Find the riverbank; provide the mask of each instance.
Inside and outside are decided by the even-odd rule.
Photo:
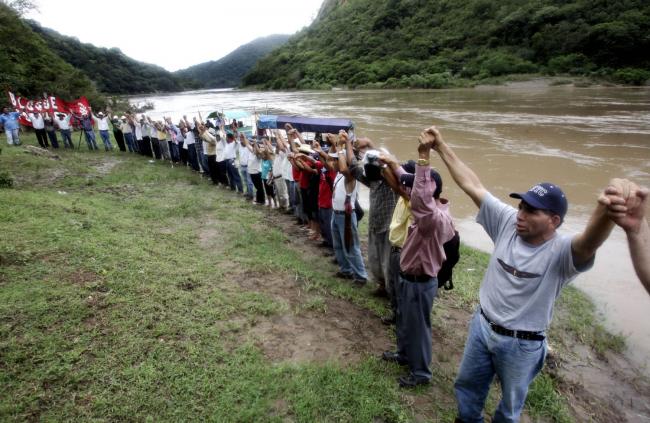
[[[379,361],[378,354],[392,346],[392,332],[377,319],[388,310],[384,301],[371,296],[371,287],[358,289],[331,277],[336,268],[323,250],[310,243],[289,217],[250,204],[228,191],[217,189],[189,170],[119,152],[59,151],[60,160],[28,154],[22,148],[2,147],[0,169],[10,174],[14,187],[0,190],[0,232],[5,240],[0,247],[0,375],[6,394],[0,400],[0,420],[103,420],[326,421],[452,421],[454,413],[453,383],[487,255],[464,246],[455,277],[455,290],[442,293],[434,308],[433,385],[413,391],[398,390],[395,380],[402,369]],[[563,292],[549,336],[552,351],[544,371],[532,388],[526,410],[527,418],[560,421],[636,421],[649,414],[650,383],[621,355],[623,340],[606,332],[598,322],[593,306],[576,289]],[[499,394],[493,388],[487,410],[493,411]],[[23,138],[35,146],[32,136]]]

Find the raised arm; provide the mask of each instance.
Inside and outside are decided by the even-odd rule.
[[[437,152],[445,164],[455,182],[473,201],[479,209],[487,192],[476,174],[462,161],[458,157],[448,145],[444,141],[440,133],[435,126],[432,126],[425,131],[434,136],[433,150]]]
[[[573,259],[575,266],[579,268],[589,262],[593,257],[598,249],[607,238],[613,229],[614,223],[608,218],[607,207],[601,203],[598,203],[587,224],[583,232],[574,237],[571,244]]]
[[[607,207],[607,212],[610,219],[624,230],[627,236],[631,256],[635,271],[648,293],[650,293],[650,228],[645,215],[647,207],[649,192],[647,188],[643,188],[627,180],[621,179],[613,179],[600,197],[598,202]]]
[[[399,177],[396,173],[396,169],[400,166],[397,161],[394,157],[383,153],[379,155],[379,160],[387,166],[382,169],[382,175],[384,179],[389,186],[394,192],[402,197],[406,200],[410,199],[408,192],[407,192],[399,181]]]

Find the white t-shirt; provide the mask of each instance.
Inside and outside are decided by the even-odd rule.
[[[44,120],[41,114],[37,116],[33,114],[29,114],[29,119],[32,123],[33,128],[36,129],[44,129]]]
[[[108,120],[110,120],[106,116],[102,118],[98,117],[93,115],[93,117],[97,123],[98,127],[98,130],[107,130],[109,129]]]
[[[59,129],[64,130],[69,130],[70,126],[69,122],[70,122],[71,115],[68,115],[62,119],[57,116],[55,118],[55,122]]]
[[[345,199],[347,194],[345,185],[345,179],[344,174],[338,173],[335,178],[333,185],[333,189],[332,206],[333,210],[338,211],[345,211]],[[354,188],[351,193],[351,205],[354,210],[355,202],[357,197],[358,191],[358,185],[356,180],[354,180]]]
[[[240,144],[242,143],[237,142],[238,145],[239,159],[240,164],[247,166],[251,154],[252,154],[248,148],[242,145]]]

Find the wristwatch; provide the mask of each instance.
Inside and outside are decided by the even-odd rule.
[[[422,166],[426,166],[430,164],[429,160],[427,159],[423,159],[421,158],[417,160],[417,165]]]

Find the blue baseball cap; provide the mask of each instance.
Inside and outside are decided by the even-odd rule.
[[[549,211],[559,216],[563,222],[568,208],[568,202],[564,193],[558,186],[547,182],[543,182],[532,187],[525,193],[511,193],[509,197],[519,199],[535,208]]]

